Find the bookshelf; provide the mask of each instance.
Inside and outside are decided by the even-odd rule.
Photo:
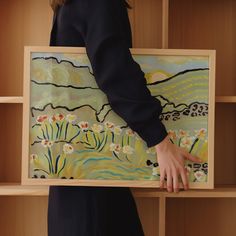
[[[236,2],[232,0],[198,0],[131,0],[130,2],[133,7],[129,14],[132,27],[133,41],[133,47],[152,48],[216,49],[217,56],[216,73],[215,162],[215,190],[196,190],[182,191],[176,194],[158,190],[136,188],[132,188],[146,236],[193,236],[197,235],[206,236],[211,234],[215,236],[230,236],[235,234],[236,228],[234,221],[236,217],[236,147],[235,143],[236,123],[236,80],[235,75],[236,47],[234,41],[236,34],[235,26],[236,20]],[[5,34],[0,34],[0,78],[0,121],[1,125],[0,146],[1,150],[0,159],[0,206],[2,213],[0,217],[0,235],[9,236],[47,236],[46,226],[48,187],[21,186],[21,151],[23,88],[23,45],[48,45],[52,19],[52,13],[47,0],[10,0],[12,1],[2,1],[0,11],[2,18],[0,26]]]

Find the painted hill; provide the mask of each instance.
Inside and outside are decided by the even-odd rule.
[[[105,94],[100,90],[99,90],[93,75],[88,66],[75,66],[72,62],[64,60],[59,62],[56,58],[34,58],[32,63],[31,84],[31,102],[32,112],[36,111],[41,112],[50,107],[54,109],[64,109],[70,112],[80,109],[91,109],[94,119],[101,122],[105,120],[105,118],[113,119],[114,115],[110,107]],[[206,91],[208,88],[208,70],[196,69],[194,70],[184,71],[168,78],[157,81],[152,80],[152,83],[147,84],[153,96],[160,100],[163,107],[163,113],[168,112],[181,111],[194,102],[199,102],[208,103],[208,99]],[[122,118],[119,122],[123,123]],[[149,77],[153,75],[150,72]]]

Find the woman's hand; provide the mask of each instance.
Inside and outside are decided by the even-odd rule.
[[[184,163],[185,159],[192,160],[190,161],[201,163],[202,161],[201,159],[192,155],[185,150],[185,149],[174,144],[170,141],[168,135],[167,136],[161,143],[160,143],[155,146],[155,147],[157,154],[157,161],[159,165],[160,171],[160,188],[164,188],[164,184],[165,176],[167,176],[167,188],[168,192],[172,192],[174,187],[174,192],[178,192],[179,190],[179,184],[178,177],[180,174],[183,184],[184,188],[186,191],[189,187],[187,174],[187,170],[184,165]]]

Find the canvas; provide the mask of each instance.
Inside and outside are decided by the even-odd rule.
[[[127,126],[126,122],[113,111],[106,96],[98,87],[85,48],[59,47],[25,47],[24,105],[23,155],[22,166],[22,184],[71,185],[87,185],[145,187],[158,187],[160,175],[155,147],[148,148],[144,140],[135,132]],[[184,162],[188,172],[190,188],[213,188],[213,166],[215,79],[215,50],[183,50],[131,49],[132,56],[144,72],[148,88],[153,96],[160,100],[163,108],[160,118],[166,127],[170,139],[175,145],[183,147],[190,153],[199,157],[204,161],[200,164],[189,161]]]

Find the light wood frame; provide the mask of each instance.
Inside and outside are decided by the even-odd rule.
[[[22,185],[61,185],[104,186],[117,186],[153,188],[159,187],[159,181],[140,181],[108,180],[70,179],[39,179],[35,180],[28,177],[29,160],[28,155],[29,125],[29,117],[30,99],[29,101],[30,88],[29,84],[30,78],[30,67],[31,53],[36,52],[48,52],[79,53],[85,54],[86,52],[85,48],[65,47],[25,47],[24,62],[25,60],[24,69],[24,81],[23,104],[23,121],[22,156]],[[199,183],[190,183],[190,188],[202,189],[207,188],[205,189],[214,188],[214,169],[213,171],[214,163],[214,124],[215,120],[214,116],[215,110],[215,50],[199,50],[155,49],[150,49],[132,48],[130,50],[132,54],[164,55],[209,56],[209,95],[208,132],[208,161],[209,167],[208,178],[208,182],[203,184]],[[183,188],[182,183],[180,183],[180,188]]]

